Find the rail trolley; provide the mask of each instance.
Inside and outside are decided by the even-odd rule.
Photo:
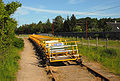
[[[77,61],[75,62],[80,63],[82,62],[81,57],[81,56],[78,52],[78,42],[80,41],[69,41],[62,38],[50,37],[50,36],[34,35],[29,35],[29,39],[33,41],[33,42],[37,44],[38,48],[39,46],[40,48],[41,49],[43,53],[40,54],[44,54],[43,55],[46,60],[46,63],[58,62],[63,61]]]

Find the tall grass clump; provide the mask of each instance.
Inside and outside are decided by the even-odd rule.
[[[120,53],[119,55],[120,51],[119,49],[107,48],[109,49],[107,49],[103,47],[97,47],[97,48],[92,46],[88,48],[87,46],[83,46],[79,45],[79,51],[82,55],[87,57],[88,59],[93,61],[100,62],[103,66],[107,67],[110,71],[116,74],[120,74]]]
[[[16,77],[15,76],[16,71],[17,72],[19,67],[18,62],[18,61],[20,58],[19,51],[22,50],[22,49],[24,45],[23,40],[19,38],[15,38],[16,40],[12,43],[14,44],[10,46],[6,52],[2,52],[4,53],[0,55],[0,81],[14,81]]]

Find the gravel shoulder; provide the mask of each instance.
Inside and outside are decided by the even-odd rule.
[[[27,38],[23,38],[24,42],[25,46],[24,44],[24,49],[22,53],[21,51],[21,53],[20,68],[17,74],[17,81],[49,81],[49,79],[46,73],[44,68],[40,67],[38,67],[38,59],[36,58],[37,56],[35,54],[35,50],[32,48],[34,48]]]

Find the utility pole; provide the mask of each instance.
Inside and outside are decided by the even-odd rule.
[[[86,21],[86,40],[87,38],[87,19]]]
[[[53,18],[52,30],[52,33],[54,37],[54,20]]]

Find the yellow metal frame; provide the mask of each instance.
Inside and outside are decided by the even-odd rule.
[[[49,36],[35,35],[29,35],[29,38],[35,42],[42,48],[43,48],[45,53],[47,57],[47,60],[48,58],[50,62],[55,62],[64,61],[75,60],[79,60],[81,55],[78,53],[78,45],[76,44],[80,41],[68,41],[58,38],[51,37]],[[69,47],[66,47],[65,51],[67,52],[61,52],[53,53],[51,49],[50,48],[49,43],[46,43],[46,41],[53,41],[54,40],[58,40],[59,42],[63,41],[65,42],[61,42],[65,44],[63,45],[69,45]],[[70,56],[70,58],[64,59],[56,59],[52,58],[57,56],[64,56],[62,57],[66,56]],[[68,49],[71,49],[71,51],[68,51]],[[48,48],[45,46],[48,45]],[[76,55],[78,56],[73,56]],[[73,44],[75,45],[72,45]]]

